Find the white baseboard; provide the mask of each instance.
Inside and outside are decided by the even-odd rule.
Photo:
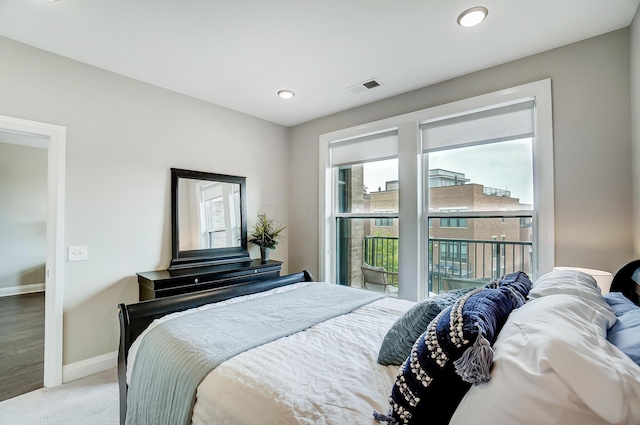
[[[33,284],[16,286],[3,288],[0,288],[0,297],[10,296],[45,291],[45,283],[36,283],[38,284]]]
[[[70,364],[64,365],[62,369],[62,379],[63,383],[71,381],[103,371],[117,366],[117,360],[118,352],[116,351],[105,354]]]

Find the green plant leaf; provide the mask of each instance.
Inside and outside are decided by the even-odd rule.
[[[277,226],[273,220],[268,218],[265,214],[259,214],[258,218],[250,235],[248,242],[258,246],[273,249],[284,239],[282,233],[286,226]]]

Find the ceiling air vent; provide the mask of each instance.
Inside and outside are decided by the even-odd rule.
[[[382,85],[378,80],[373,78],[353,85],[346,88],[353,93],[361,93],[373,89]]]
[[[377,81],[373,80],[371,80],[363,84],[363,87],[364,85],[367,89],[371,89],[380,86],[380,85]]]

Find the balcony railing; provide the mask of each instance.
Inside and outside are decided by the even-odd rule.
[[[486,195],[490,196],[505,197],[511,197],[511,191],[507,190],[500,189],[488,187],[484,187],[482,192]]]
[[[379,267],[383,267],[386,271],[397,272],[398,270],[398,237],[374,236],[365,236],[364,239],[363,256],[364,262],[372,266]],[[391,283],[397,283],[398,276],[389,276],[391,278]]]
[[[497,278],[516,271],[524,271],[531,276],[532,252],[532,241],[509,241],[430,238],[428,244],[428,263],[429,291],[437,292],[460,288],[481,286]],[[363,255],[364,262],[377,267],[383,267],[389,271],[398,272],[398,237],[365,236],[364,240]]]
[[[433,238],[429,240],[429,276],[430,290],[436,292],[464,287],[475,287],[515,271],[523,271],[531,275],[532,253],[532,241],[506,241]]]

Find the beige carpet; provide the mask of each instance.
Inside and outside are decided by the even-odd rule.
[[[119,425],[119,411],[118,390],[116,368],[70,382],[57,387],[40,389],[5,401],[0,402],[0,424],[5,425]]]

